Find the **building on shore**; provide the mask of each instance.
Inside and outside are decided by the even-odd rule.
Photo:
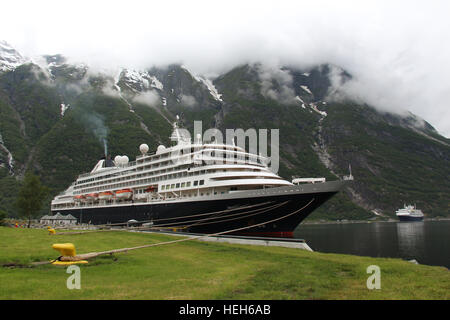
[[[73,216],[71,214],[63,215],[58,212],[54,215],[53,216],[49,215],[45,215],[39,219],[41,224],[58,225],[70,225],[75,224],[77,223],[77,219]]]

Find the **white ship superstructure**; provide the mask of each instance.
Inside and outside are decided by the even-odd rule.
[[[56,197],[52,204],[53,210],[82,206],[111,205],[125,201],[144,202],[166,201],[179,198],[212,197],[216,195],[245,190],[250,190],[293,185],[270,171],[267,164],[268,158],[248,153],[241,147],[223,144],[204,144],[199,141],[193,144],[181,135],[176,124],[174,124],[174,131],[171,138],[178,144],[168,148],[160,145],[154,154],[147,154],[148,146],[144,144],[140,146],[141,156],[136,157],[136,161],[129,162],[127,156],[116,156],[114,160],[101,159],[90,173],[82,174],[67,190]]]

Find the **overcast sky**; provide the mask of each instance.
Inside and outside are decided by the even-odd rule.
[[[176,62],[182,63],[195,72],[210,75],[225,71],[238,64],[249,62],[262,62],[277,65],[290,64],[303,67],[320,63],[331,63],[341,66],[355,77],[353,90],[368,102],[383,110],[409,110],[431,123],[442,134],[450,138],[450,1],[367,1],[324,1],[230,1],[167,1],[123,1],[69,1],[29,1],[15,0],[1,3],[0,40],[5,40],[27,56],[60,53],[78,60],[106,68],[123,67],[139,68]]]

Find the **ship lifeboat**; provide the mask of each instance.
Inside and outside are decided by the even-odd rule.
[[[87,194],[86,197],[87,200],[97,200],[98,198],[98,194],[96,193],[89,193],[91,194]]]
[[[156,187],[152,186],[148,186],[145,190],[145,192],[149,193],[150,192],[154,192],[156,191]]]
[[[83,195],[78,195],[74,196],[74,201],[76,202],[80,202],[85,200],[85,196]]]
[[[100,192],[98,196],[98,199],[101,200],[108,200],[112,199],[112,198],[114,194],[112,192],[108,191],[104,192]]]
[[[131,189],[121,189],[123,190],[118,190],[114,193],[116,194],[116,199],[127,199],[131,198],[131,197],[133,193]]]

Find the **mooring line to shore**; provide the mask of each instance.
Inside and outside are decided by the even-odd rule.
[[[274,201],[266,201],[268,202],[264,202],[256,204],[227,209],[213,212],[197,214],[185,216],[182,218],[188,218],[201,216],[228,212],[256,207],[272,203]],[[156,222],[170,220],[180,219],[180,217],[172,217],[170,218],[164,218],[145,220],[139,221],[139,223]],[[120,223],[108,224],[104,224],[96,225],[96,227],[102,227],[121,226],[129,224],[128,222],[122,222]],[[69,228],[53,228],[56,230],[66,230]]]
[[[225,216],[217,216],[209,217],[202,219],[192,220],[177,222],[163,224],[159,224],[153,227],[146,226],[136,227],[129,227],[122,229],[96,230],[77,232],[60,232],[52,235],[65,235],[82,234],[96,232],[115,231],[138,230],[156,230],[161,228],[165,228],[176,227],[180,229],[185,229],[193,226],[211,224],[234,220],[256,215],[260,214],[279,207],[287,203],[288,201],[280,203],[270,206],[232,214]],[[215,211],[210,213],[202,214],[203,215],[214,215]],[[219,219],[222,218],[221,220],[205,222],[205,221],[215,219]],[[222,214],[226,212],[225,210],[216,212],[216,214],[220,212]],[[192,223],[189,225],[184,225],[187,223]],[[198,215],[191,215],[194,216],[200,216]],[[237,217],[234,216],[241,216]],[[229,217],[236,217],[232,218]]]
[[[164,245],[171,244],[204,238],[218,236],[224,234],[231,233],[248,229],[275,222],[284,219],[297,213],[303,210],[309,206],[316,198],[312,198],[306,205],[286,215],[260,223],[248,226],[238,228],[230,230],[223,231],[216,233],[197,236],[163,242],[149,244],[128,248],[124,248],[105,251],[99,252],[94,252],[72,256],[62,256],[57,259],[59,261],[72,262],[90,259],[102,255],[110,254],[111,255],[116,253],[127,252],[133,250]],[[50,264],[56,260],[51,261],[44,261],[31,263],[33,266],[46,264]]]

